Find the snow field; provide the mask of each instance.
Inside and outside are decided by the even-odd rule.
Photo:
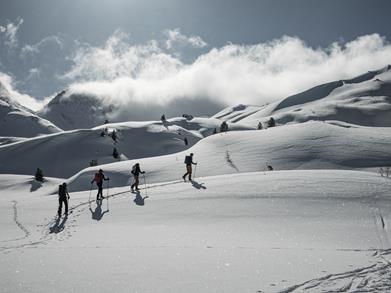
[[[13,292],[47,292],[59,290],[106,292],[112,290],[119,292],[201,292],[265,292],[296,291],[316,292],[324,288],[333,288],[338,291],[350,284],[354,290],[370,288],[382,292],[391,289],[390,284],[384,281],[389,255],[388,223],[391,219],[389,191],[391,187],[391,180],[367,172],[324,170],[303,170],[299,171],[258,172],[197,178],[194,183],[164,182],[148,186],[148,199],[143,188],[140,194],[130,194],[128,187],[110,189],[111,198],[88,204],[89,191],[71,193],[72,215],[56,222],[57,196],[46,196],[47,190],[39,189],[31,193],[27,189],[23,176],[14,178],[14,184],[20,189],[6,190],[1,202],[0,221],[5,232],[1,238],[0,252],[2,256],[0,268],[2,276],[0,287]],[[13,218],[13,200],[17,202],[17,221],[25,230],[21,229]],[[367,281],[357,282],[360,278]],[[96,192],[94,188],[92,200]]]

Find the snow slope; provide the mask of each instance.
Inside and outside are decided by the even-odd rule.
[[[13,100],[8,90],[0,83],[0,136],[21,137],[32,137],[43,134],[47,134],[60,132],[62,130],[49,121],[41,118],[33,113],[33,111],[29,110]]]
[[[366,126],[387,127],[391,126],[391,67],[390,65],[380,70],[370,72],[349,80],[341,80],[317,86],[304,92],[285,98],[277,102],[262,106],[254,106],[240,105],[228,108],[218,113],[214,117],[226,120],[232,122],[241,122],[256,127],[259,121],[265,123],[272,115],[276,120],[278,124],[299,123],[311,120],[336,120],[353,124]]]
[[[390,180],[371,173],[364,172],[325,170],[258,172],[199,178],[192,184],[170,182],[149,186],[147,199],[145,190],[140,194],[130,194],[127,188],[110,189],[111,198],[100,203],[88,202],[89,192],[71,193],[71,213],[69,217],[56,220],[57,196],[46,196],[46,190],[26,191],[27,177],[0,176],[0,188],[13,184],[13,190],[5,188],[0,199],[0,275],[0,288],[6,292],[228,292],[389,292],[391,288],[389,223],[391,219]]]
[[[105,106],[98,97],[91,95],[70,94],[68,91],[64,90],[55,96],[44,108],[39,111],[39,115],[53,122],[64,130],[69,130],[87,128],[95,127],[104,123],[108,116],[114,109],[112,106]]]
[[[187,149],[202,138],[201,134],[189,131],[176,125],[165,126],[160,122],[134,122],[107,124],[91,129],[68,131],[56,134],[37,137],[6,145],[0,147],[0,173],[19,174],[34,174],[36,168],[41,168],[46,176],[66,178],[89,166],[91,160],[98,160],[98,164],[108,163],[135,158],[156,156],[178,152]],[[100,136],[106,127],[110,135],[114,129],[118,137],[116,142],[108,135]],[[114,146],[120,155],[119,159],[113,158],[113,152]],[[188,146],[184,142],[185,136],[188,141]]]
[[[149,182],[171,181],[180,179],[184,172],[184,157],[191,152],[195,153],[194,160],[199,163],[196,172],[201,176],[206,176],[266,170],[266,162],[277,170],[316,169],[351,169],[387,166],[391,166],[391,128],[358,127],[344,124],[319,122],[314,121],[305,123],[288,125],[262,130],[231,132],[209,136],[184,152],[159,157],[138,159],[143,169],[148,170],[147,177]],[[123,186],[129,183],[129,171],[134,161],[124,161],[100,166],[112,180],[109,182],[113,186]],[[80,172],[70,179],[72,190],[85,190],[89,188],[89,183],[98,167],[91,167]]]

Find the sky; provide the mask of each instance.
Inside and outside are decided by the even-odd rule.
[[[391,20],[388,14],[391,9],[391,1],[375,0],[283,0],[142,0],[1,0],[0,5],[0,81],[21,103],[36,110],[56,93],[66,89],[73,93],[86,93],[95,95],[110,102],[123,104],[174,105],[173,101],[181,101],[181,112],[187,101],[211,101],[212,109],[207,103],[198,110],[202,115],[223,106],[241,103],[262,105],[288,96],[325,82],[351,77],[391,64]]]

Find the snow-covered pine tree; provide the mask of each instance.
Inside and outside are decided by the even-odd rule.
[[[115,159],[118,159],[119,157],[119,155],[117,150],[114,146],[113,153],[114,154],[112,154]]]
[[[44,181],[43,174],[42,170],[39,168],[37,168],[35,175],[35,179],[38,181],[42,182]]]

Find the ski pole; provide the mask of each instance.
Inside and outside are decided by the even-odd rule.
[[[109,184],[110,180],[108,180],[107,189],[107,199],[109,196]]]
[[[91,200],[91,196],[92,188],[93,184],[91,183],[89,195],[89,201],[88,201],[90,204]]]
[[[107,196],[107,211],[109,211],[109,198]]]
[[[194,170],[193,181],[195,178],[197,165],[196,163]]]
[[[144,173],[143,175],[145,188],[145,193],[147,198],[147,191],[146,178]]]
[[[134,183],[134,177],[132,177],[130,187],[131,192],[132,191],[132,187]]]

